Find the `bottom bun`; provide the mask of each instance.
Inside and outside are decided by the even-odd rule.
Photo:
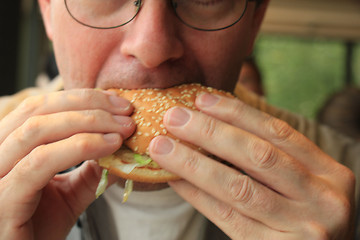
[[[152,161],[148,155],[142,155],[136,154],[131,150],[123,145],[118,151],[111,155],[97,160],[98,164],[102,167],[108,169],[110,173],[125,179],[129,179],[137,182],[158,183],[163,183],[180,179],[178,176],[159,167],[159,165]],[[137,158],[145,159],[146,164],[140,163]]]

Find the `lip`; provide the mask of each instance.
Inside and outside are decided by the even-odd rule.
[[[194,61],[186,61],[182,57],[181,59],[169,60],[154,68],[147,68],[137,59],[133,57],[124,57],[119,54],[114,55],[105,62],[97,76],[95,87],[103,89],[116,88],[134,89],[155,88],[166,89],[178,85],[189,83],[200,83],[204,85],[205,79],[200,66]]]
[[[130,69],[120,71],[113,74],[109,74],[106,78],[102,76],[95,82],[97,82],[96,87],[103,89],[117,88],[130,89],[138,89],[155,88],[164,89],[173,87],[179,85],[191,83],[200,83],[206,85],[202,80],[203,78],[198,76],[190,75],[188,70],[182,71],[177,69],[175,70],[167,68],[166,69],[146,71],[147,70],[138,71]]]

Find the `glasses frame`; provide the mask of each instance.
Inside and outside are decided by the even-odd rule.
[[[258,0],[246,0],[245,7],[242,13],[237,20],[233,23],[224,27],[211,29],[200,28],[187,23],[179,16],[176,10],[176,4],[173,0],[169,0],[171,1],[171,5],[178,19],[185,25],[193,29],[200,31],[208,31],[206,32],[218,31],[226,29],[231,27],[240,21],[244,15],[247,9],[248,3],[249,2],[255,2]],[[67,1],[68,0],[64,0],[65,5],[68,13],[75,21],[84,26],[96,29],[113,29],[121,27],[127,24],[133,20],[138,14],[140,11],[142,4],[142,0],[134,0],[134,4],[137,8],[135,15],[130,19],[124,23],[117,25],[109,27],[100,27],[87,24],[77,19],[71,12],[68,6]]]

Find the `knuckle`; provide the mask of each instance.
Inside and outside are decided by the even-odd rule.
[[[218,131],[217,120],[216,120],[213,118],[209,117],[208,119],[207,117],[205,123],[201,129],[201,136],[202,136],[209,139],[217,139],[216,134],[217,136]]]
[[[41,122],[39,119],[39,117],[30,117],[25,121],[23,125],[14,132],[14,136],[17,142],[22,145],[26,143],[26,141],[33,140],[35,136],[38,136],[41,128]]]
[[[79,135],[75,135],[74,138],[75,138],[74,141],[75,147],[81,156],[82,155],[91,152],[93,148],[93,142],[97,142],[87,134],[81,134]]]
[[[250,155],[251,160],[255,163],[257,167],[265,169],[269,169],[274,167],[276,164],[277,156],[277,152],[274,146],[271,144],[265,141],[255,141],[250,144],[250,149],[251,157]]]
[[[201,190],[198,188],[192,188],[189,192],[190,199],[195,200],[196,202],[201,200],[203,194]]]
[[[83,88],[81,89],[73,89],[68,91],[64,91],[62,95],[59,97],[61,98],[60,100],[64,102],[68,103],[72,105],[79,105],[79,103],[85,103],[90,104],[94,102],[94,97],[91,93],[90,89]]]
[[[246,112],[247,106],[244,102],[237,100],[232,102],[235,103],[231,105],[232,107],[232,111],[230,112],[235,113],[236,116],[241,116]]]
[[[243,121],[243,116],[246,116],[248,113],[248,106],[243,102],[237,99],[236,100],[232,100],[230,101],[234,104],[229,104],[229,109],[228,114],[226,117],[234,123],[238,123]]]
[[[40,129],[41,125],[39,117],[29,117],[25,122],[22,127],[22,131],[24,134],[29,133],[37,132]]]
[[[286,122],[279,119],[273,117],[269,117],[266,124],[268,127],[264,129],[268,129],[268,134],[269,132],[270,138],[274,141],[279,142],[279,143],[288,141],[288,139],[290,139],[294,133],[294,131],[292,127],[287,123]]]
[[[329,240],[330,238],[329,233],[326,229],[326,228],[319,224],[315,222],[307,222],[304,227],[304,239],[315,240]]]
[[[82,101],[90,103],[95,101],[94,97],[95,98],[94,92],[89,89],[78,89],[76,90],[78,94],[78,95],[82,100]],[[73,99],[76,101],[78,101],[78,99],[76,98]]]
[[[193,173],[197,172],[197,171],[199,167],[199,154],[198,154],[194,151],[189,151],[184,160],[183,166],[185,170],[191,172],[189,173]]]
[[[251,209],[256,209],[260,207],[264,212],[264,214],[272,214],[277,212],[278,205],[277,202],[273,201],[271,197],[268,197],[268,195],[263,193],[261,194],[257,190],[251,177],[245,175],[243,176],[239,176],[230,181],[230,191],[229,189],[230,196],[229,196],[232,201],[241,204],[240,208]]]
[[[25,99],[19,106],[19,108],[22,113],[23,114],[29,116],[34,115],[40,110],[38,109],[45,105],[47,97],[45,96],[47,95],[40,95],[38,96],[33,96]]]
[[[353,209],[351,200],[344,196],[333,191],[328,191],[326,192],[328,193],[323,196],[325,200],[326,202],[327,200],[328,209],[332,209],[329,212],[329,213],[337,224],[349,223],[351,220]]]
[[[352,171],[348,168],[344,166],[342,171],[341,176],[344,180],[346,184],[349,188],[350,192],[354,192],[353,191],[355,188],[356,182],[356,178],[354,172]]]
[[[46,145],[41,145],[32,150],[32,151],[25,160],[24,163],[24,169],[27,171],[38,171],[43,168],[46,163],[46,159],[48,159],[48,155],[46,149]]]
[[[92,125],[98,122],[97,113],[100,110],[85,110],[83,111],[82,112],[82,116],[80,117],[85,118],[82,120],[88,124]]]
[[[79,117],[84,124],[89,125],[103,125],[105,121],[106,122],[114,120],[113,119],[111,114],[103,110],[99,109],[94,109],[96,110],[84,110],[80,112],[81,116],[79,116]]]
[[[218,217],[221,222],[225,222],[229,224],[230,224],[234,221],[234,217],[236,213],[234,209],[230,206],[222,202],[216,202],[218,203],[214,204],[215,211]]]
[[[229,185],[230,189],[229,191],[231,200],[236,202],[240,202],[243,204],[248,204],[251,200],[253,197],[253,189],[254,189],[252,181],[249,176],[244,175],[244,176],[239,175],[237,176],[232,178]]]

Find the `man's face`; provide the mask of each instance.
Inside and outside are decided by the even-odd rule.
[[[109,30],[94,29],[81,25],[72,19],[67,11],[63,0],[40,0],[43,15],[48,35],[53,42],[56,58],[60,73],[64,80],[66,89],[75,88],[134,88],[157,87],[162,88],[188,82],[199,82],[219,89],[232,90],[237,80],[242,61],[245,56],[249,54],[261,20],[262,14],[255,10],[255,3],[250,2],[247,10],[240,22],[229,28],[221,31],[209,32],[194,30],[181,23],[175,15],[169,2],[165,0],[145,0],[139,13],[134,20],[124,26]]]

